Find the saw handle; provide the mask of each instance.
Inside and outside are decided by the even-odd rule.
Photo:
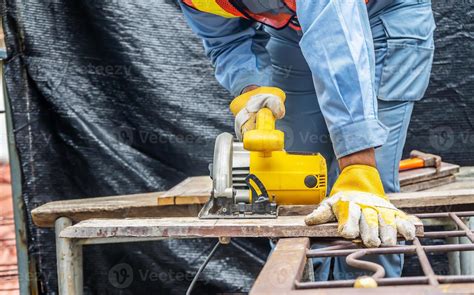
[[[284,149],[284,135],[282,131],[275,129],[276,120],[271,110],[267,108],[263,108],[257,112],[256,119],[256,129],[248,131],[244,134],[243,141],[244,149],[249,151],[253,151],[262,152],[266,156],[270,155],[272,151],[280,151]]]
[[[270,131],[275,130],[276,120],[271,110],[267,108],[263,108],[257,112],[256,119],[256,129],[259,130],[266,130]]]

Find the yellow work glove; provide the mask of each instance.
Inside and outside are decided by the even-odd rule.
[[[349,239],[353,239],[360,236],[365,246],[370,247],[377,247],[381,245],[388,246],[392,246],[396,244],[398,231],[406,240],[412,240],[415,236],[415,223],[417,218],[407,214],[392,205],[385,194],[379,173],[376,168],[365,165],[352,165],[345,168],[341,173],[333,187],[329,196],[310,214],[305,219],[306,225],[314,225],[326,223],[337,219],[338,223],[338,231],[342,237]]]
[[[242,140],[243,134],[247,131],[255,129],[256,125],[256,115],[259,110],[263,108],[267,108],[271,110],[276,119],[280,119],[284,117],[285,113],[285,109],[284,102],[286,97],[284,91],[275,87],[258,87],[258,88],[240,95],[234,99],[230,105],[231,111],[235,117],[234,127],[236,135],[239,140]]]

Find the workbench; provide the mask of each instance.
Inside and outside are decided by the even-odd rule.
[[[196,216],[205,201],[209,198],[211,186],[209,178],[205,176],[189,178],[168,191],[153,193],[51,202],[35,209],[31,212],[35,225],[42,227],[55,227],[59,290],[60,294],[82,294],[82,249],[83,245],[114,243],[124,243],[142,241],[151,241],[174,238],[192,238],[215,237],[226,243],[233,237],[262,237],[286,239],[333,238],[338,237],[336,223],[309,227],[304,224],[302,216],[314,210],[314,206],[280,206],[278,219],[252,220],[200,220]],[[415,213],[432,212],[474,211],[474,189],[470,169],[465,177],[458,177],[458,181],[443,185],[450,190],[444,190],[443,186],[432,191],[398,193],[389,195],[393,204],[403,210]],[[451,255],[453,274],[465,274],[471,272],[468,265],[463,267],[463,261],[470,264],[471,256],[460,257]],[[448,228],[452,233],[446,236],[459,244],[461,234]],[[417,224],[417,236],[423,236],[423,225]],[[425,224],[436,222],[444,225],[442,219],[436,219]],[[434,179],[425,179],[421,181],[431,181]]]

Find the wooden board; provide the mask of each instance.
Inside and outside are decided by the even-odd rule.
[[[437,178],[429,180],[419,182],[405,185],[400,187],[400,191],[403,192],[413,192],[422,191],[427,189],[431,189],[445,185],[456,181],[456,176],[454,175],[449,175],[449,176]]]
[[[212,179],[208,176],[199,176],[197,177],[190,177],[186,179],[166,192],[161,196],[157,199],[158,205],[167,205],[174,204],[178,205],[187,204],[204,204],[208,200],[211,193],[212,187]]]
[[[331,223],[315,226],[307,226],[304,222],[304,216],[281,216],[275,219],[221,219],[217,220],[201,219],[194,217],[145,218],[113,219],[91,219],[80,222],[63,230],[60,234],[61,237],[68,238],[79,238],[83,239],[104,238],[110,238],[114,237],[121,238],[133,237],[146,238],[156,238],[160,237],[171,238],[250,237],[269,237],[273,238],[284,237],[340,237],[337,231],[337,223]],[[423,226],[421,222],[416,225],[418,237],[423,235]]]
[[[295,281],[300,281],[302,278],[303,270],[307,261],[306,252],[309,248],[310,242],[308,238],[294,238],[290,239],[280,239],[275,248],[262,269],[248,295],[263,294],[285,294],[290,290],[294,289]]]
[[[428,180],[444,177],[455,174],[455,173],[459,172],[460,166],[443,162],[442,161],[440,172],[436,173],[436,168],[422,168],[400,172],[399,175],[400,185],[402,186]]]
[[[153,193],[135,194],[130,195],[103,197],[51,202],[36,208],[31,211],[33,222],[40,227],[53,227],[56,219],[60,217],[68,217],[76,222],[92,218],[116,218],[139,217],[162,217],[185,216],[197,216],[202,206],[191,204],[179,206],[169,205],[158,206],[156,202],[157,198],[160,199],[163,194],[162,192],[157,192]]]

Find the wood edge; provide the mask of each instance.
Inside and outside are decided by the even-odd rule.
[[[432,171],[429,173],[417,176],[404,179],[401,174],[404,172],[400,172],[399,181],[400,181],[400,185],[403,186],[419,182],[424,179],[427,180],[430,180],[447,176],[457,174],[460,170],[460,165],[459,165],[443,162],[443,163],[445,167],[441,167],[445,169],[446,170],[442,170],[437,173],[434,167],[430,167],[420,168],[419,169],[429,169]],[[409,170],[405,172],[413,172],[417,170],[417,169],[413,169],[415,170]]]
[[[175,205],[183,205],[200,204],[204,204],[209,200],[209,196],[179,196],[175,197]]]
[[[165,193],[161,196],[164,198],[174,197],[177,195],[172,193],[188,183],[191,182],[194,177],[187,177],[187,178],[177,184],[168,190],[164,192]]]
[[[456,180],[456,175],[452,174],[446,176],[427,180],[419,182],[408,184],[405,185],[400,187],[402,193],[405,192],[415,192],[422,191],[428,189],[434,188],[455,182]]]
[[[162,198],[164,197],[158,197],[157,200],[157,205],[160,206],[175,205],[175,197],[168,197]]]

